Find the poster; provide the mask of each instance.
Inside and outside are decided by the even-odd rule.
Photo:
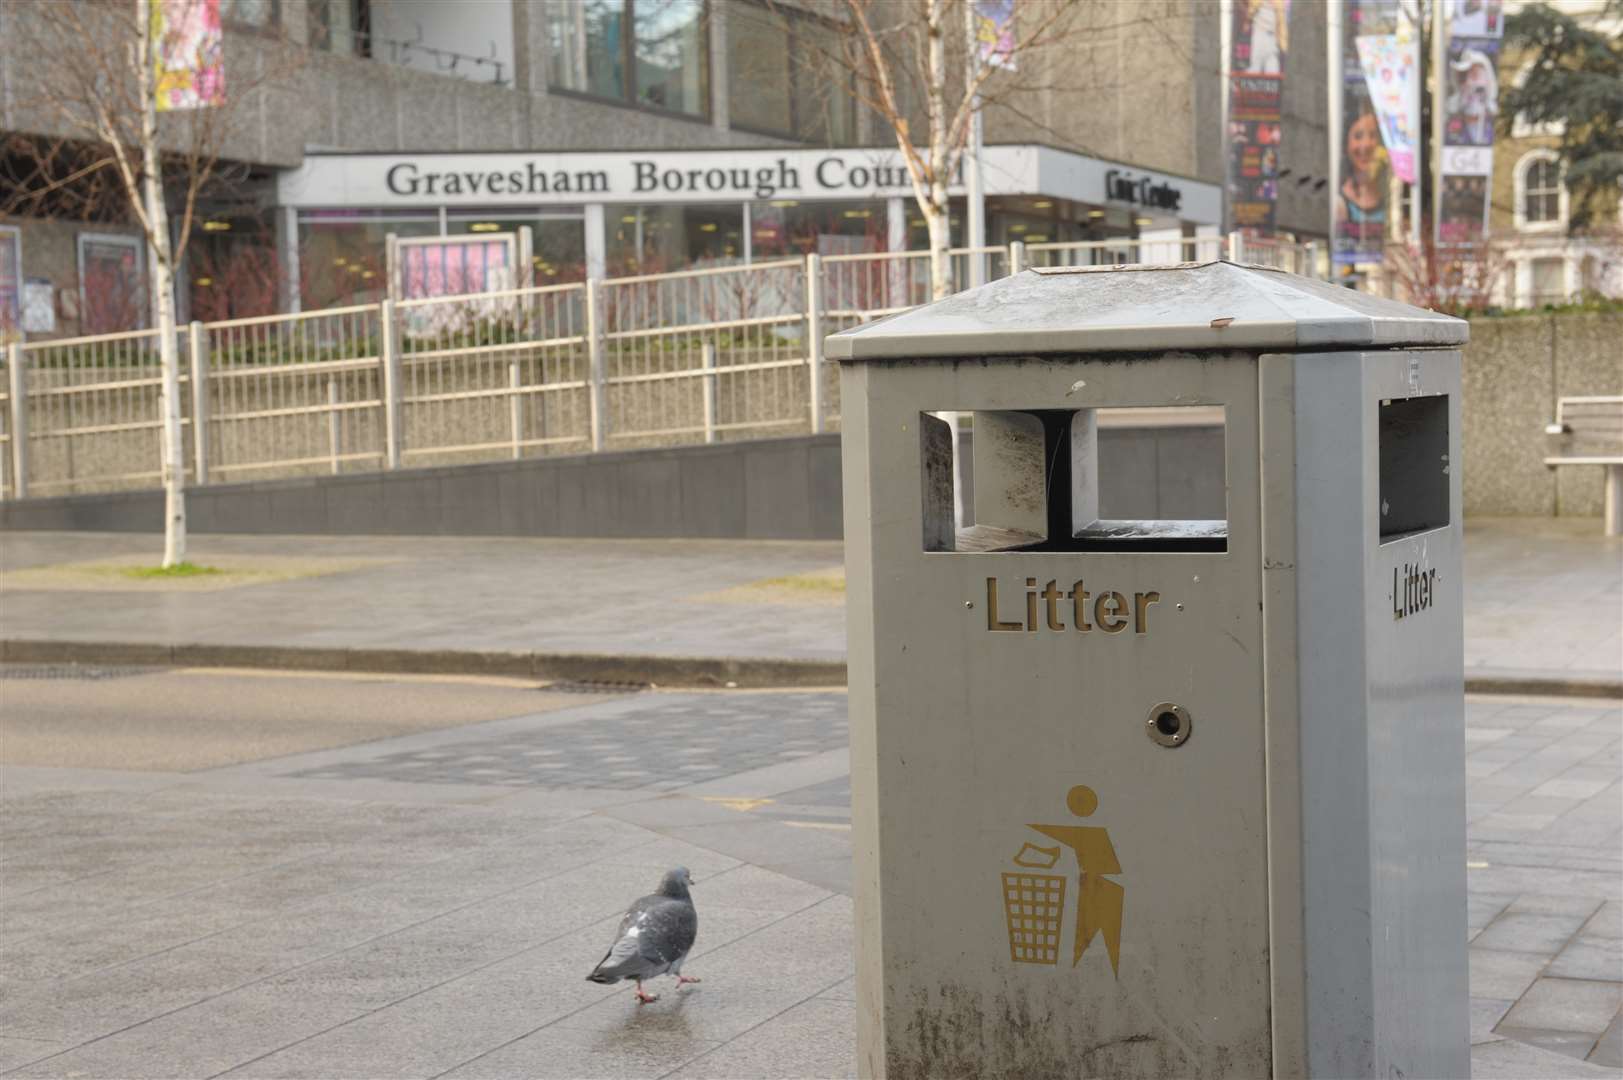
[[[1501,38],[1503,31],[1503,0],[1454,0],[1450,17],[1452,33],[1464,37],[1480,37]]]
[[[1333,195],[1333,258],[1339,264],[1379,263],[1383,260],[1388,228],[1392,160],[1382,136],[1380,119],[1363,66],[1360,42],[1372,38],[1396,37],[1404,19],[1397,0],[1350,0],[1340,7],[1344,17],[1341,64],[1341,124],[1333,149],[1336,189]]]
[[[1282,137],[1281,110],[1282,70],[1288,47],[1288,23],[1290,0],[1235,0],[1233,5],[1232,50],[1230,59],[1228,193],[1231,227],[1265,234],[1274,231]]]
[[[46,278],[28,277],[23,283],[21,314],[21,328],[24,333],[53,333],[57,330],[55,316],[54,289],[50,280]]]
[[[1417,140],[1420,124],[1419,41],[1408,18],[1402,18],[1398,33],[1360,36],[1355,42],[1364,78],[1392,170],[1404,183],[1413,184],[1417,181]]]
[[[1017,70],[1017,65],[1013,54],[1015,49],[1014,26],[1014,0],[975,0],[972,14],[976,41],[981,63],[1006,70]]]
[[[1485,234],[1490,206],[1493,145],[1498,113],[1498,66],[1503,28],[1501,4],[1496,0],[1452,0],[1447,9],[1447,45],[1443,76],[1443,136],[1439,156],[1440,185],[1437,218],[1437,242],[1441,245],[1469,245],[1480,241]]]
[[[153,0],[151,11],[157,105],[159,111],[190,109],[218,105],[224,101],[223,48],[219,5],[221,0]]]

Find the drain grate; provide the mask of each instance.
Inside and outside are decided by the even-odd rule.
[[[133,666],[98,666],[68,664],[64,665],[0,665],[0,679],[71,680],[107,680],[151,674],[165,670],[160,668]]]
[[[546,692],[573,694],[627,694],[644,692],[650,689],[650,684],[635,682],[597,681],[583,680],[565,680],[546,684],[538,688]]]

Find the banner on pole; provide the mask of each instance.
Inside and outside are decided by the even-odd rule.
[[[1379,263],[1383,260],[1389,220],[1392,159],[1383,137],[1379,114],[1361,56],[1369,50],[1366,40],[1397,37],[1403,17],[1397,0],[1346,0],[1338,9],[1345,20],[1341,37],[1341,86],[1331,89],[1341,95],[1341,128],[1332,147],[1337,188],[1333,196],[1333,258],[1336,263],[1348,265]]]
[[[151,28],[155,72],[156,106],[159,111],[182,110],[220,105],[224,101],[223,40],[218,0],[153,0],[151,7]]]
[[[1398,33],[1361,36],[1355,42],[1366,86],[1392,170],[1404,183],[1413,184],[1417,181],[1417,140],[1420,124],[1419,41],[1408,18],[1400,17]]]
[[[1441,190],[1436,228],[1438,245],[1466,245],[1479,241],[1486,232],[1490,204],[1493,146],[1498,108],[1498,65],[1503,30],[1502,5],[1498,0],[1450,0],[1446,12],[1448,23],[1446,58],[1443,73],[1443,143],[1439,155],[1439,179]]]
[[[1014,27],[1014,0],[974,0],[973,11],[976,45],[981,63],[1010,71],[1016,70]]]
[[[1281,112],[1282,69],[1288,46],[1288,20],[1291,0],[1234,0],[1230,65],[1228,191],[1231,222],[1235,228],[1271,234],[1275,225],[1282,135]]]

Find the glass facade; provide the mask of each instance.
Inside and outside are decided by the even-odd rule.
[[[728,21],[729,123],[734,126],[826,144],[850,143],[855,137],[855,103],[844,78],[833,78],[827,58],[839,47],[835,32],[815,18],[783,9],[742,2],[727,5]]]
[[[551,207],[544,213],[515,212],[509,208],[488,211],[461,209],[448,211],[445,231],[451,235],[492,232],[513,232],[526,225],[531,229],[533,283],[538,286],[580,281],[586,278],[585,236],[582,211]]]
[[[270,221],[251,215],[207,213],[194,220],[194,228],[185,253],[186,272],[183,279],[188,287],[189,318],[205,321],[276,314],[286,273],[277,251],[274,229]]]
[[[370,55],[370,37],[369,26],[370,6],[368,0],[307,0],[306,28],[310,47],[337,53],[364,57]]]
[[[391,232],[399,236],[424,236],[440,234],[439,215],[433,211],[406,214],[346,210],[342,211],[306,211],[299,215],[299,290],[303,310],[376,302],[386,296],[386,237]]]
[[[752,259],[758,261],[816,253],[822,255],[868,253],[887,250],[888,214],[885,200],[847,201],[819,201],[773,200],[750,204]]]
[[[666,272],[695,267],[733,264],[744,262],[743,205],[738,203],[707,205],[674,204],[610,206],[605,208],[606,268],[610,277]]]
[[[707,117],[709,87],[705,0],[548,0],[545,17],[550,83],[554,88],[696,117]]]
[[[219,7],[222,22],[242,28],[265,29],[277,25],[279,13],[277,0],[221,0]]]

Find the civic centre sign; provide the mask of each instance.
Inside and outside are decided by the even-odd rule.
[[[874,148],[726,150],[547,153],[446,153],[308,154],[301,166],[282,173],[278,180],[279,204],[299,208],[439,206],[493,207],[622,202],[701,202],[792,199],[873,199],[914,194],[907,170],[899,151]],[[1184,220],[1215,224],[1221,215],[1219,186],[1034,145],[987,146],[983,153],[983,183],[987,195],[1038,195],[1174,212]],[[961,169],[948,190],[956,196],[964,193]]]

